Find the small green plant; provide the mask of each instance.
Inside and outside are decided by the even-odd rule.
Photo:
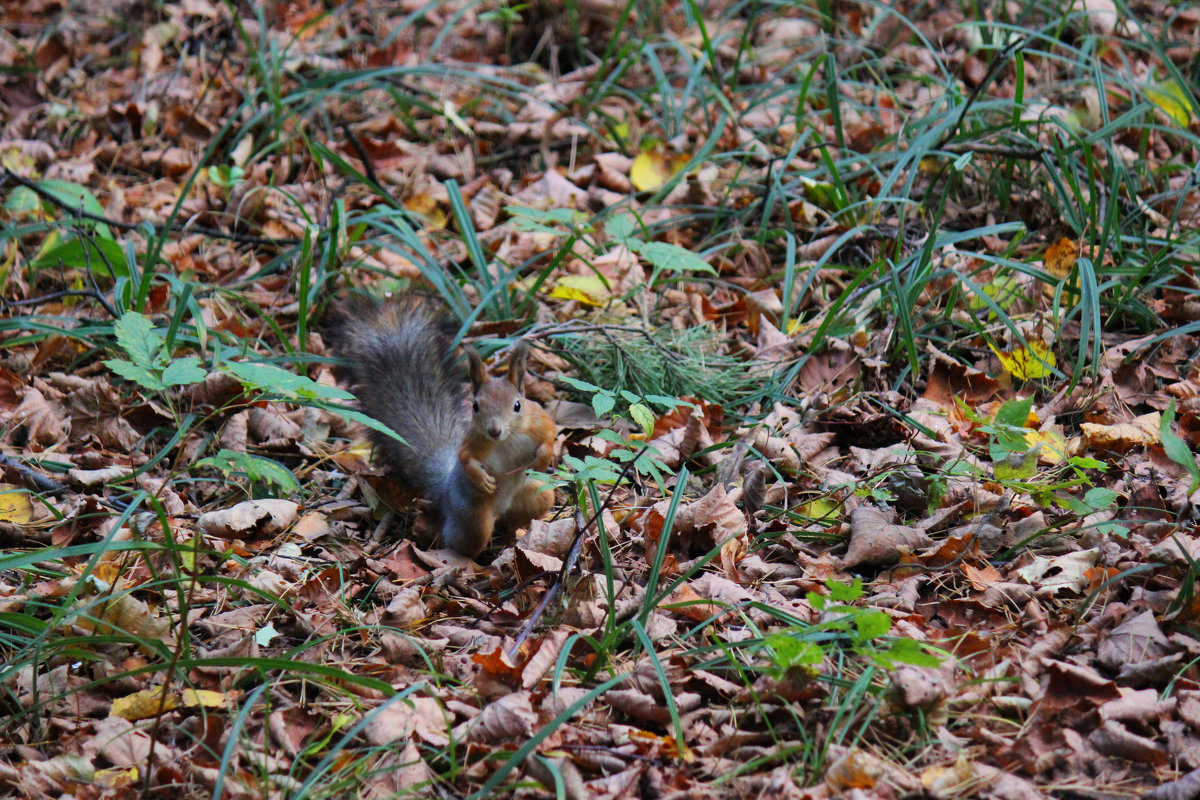
[[[815,677],[821,663],[837,648],[844,648],[889,669],[900,663],[922,666],[938,666],[940,658],[926,650],[926,645],[909,638],[885,639],[892,626],[891,618],[886,612],[851,605],[864,595],[861,579],[856,578],[849,584],[827,579],[825,584],[830,594],[807,593],[807,600],[821,615],[820,622],[769,635],[763,640],[770,662],[769,671],[777,677],[798,677],[808,679]]]
[[[236,476],[246,478],[250,483],[250,492],[252,497],[272,497],[277,496],[269,487],[275,487],[284,494],[299,492],[301,487],[293,473],[288,469],[274,460],[222,448],[215,456],[202,459],[195,464],[195,468],[213,468],[226,477]]]
[[[633,470],[663,486],[667,469],[661,460],[661,453],[652,447],[628,440],[612,429],[604,428],[597,431],[597,437],[618,445],[603,459],[591,455],[580,458],[568,454],[563,456],[560,466],[554,475],[544,477],[560,484],[582,485],[590,480],[610,486],[619,479],[624,465],[631,461]],[[625,403],[620,414],[631,419],[642,428],[642,436],[648,439],[654,430],[655,415],[650,406],[654,404],[666,412],[691,403],[660,395],[640,396],[625,390],[614,392],[584,381],[563,376],[559,379],[584,395],[591,394],[591,404],[597,416],[607,416],[617,408],[619,399]]]
[[[197,383],[205,378],[208,373],[200,367],[200,358],[192,356],[171,358],[164,339],[146,316],[133,311],[124,313],[114,326],[118,346],[127,354],[127,359],[105,359],[105,365],[122,377],[136,383],[144,389],[160,392],[170,387]]]

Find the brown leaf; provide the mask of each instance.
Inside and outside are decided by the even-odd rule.
[[[925,532],[915,527],[893,524],[894,515],[874,507],[863,505],[851,512],[850,529],[850,543],[846,554],[842,559],[842,567],[848,570],[861,565],[874,566],[896,563],[904,555],[931,544],[931,539]]]

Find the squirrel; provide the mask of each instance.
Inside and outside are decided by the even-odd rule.
[[[334,311],[333,346],[348,367],[362,411],[399,433],[404,442],[372,430],[377,453],[401,482],[427,498],[439,520],[441,544],[474,559],[488,545],[498,521],[504,529],[514,529],[546,514],[553,505],[553,494],[525,474],[527,469],[545,470],[552,461],[557,426],[540,404],[526,398],[523,384],[529,352],[525,341],[514,346],[505,378],[489,377],[477,352],[466,347],[470,394],[452,347],[453,324],[442,306],[414,295],[381,302],[359,298],[344,302]]]

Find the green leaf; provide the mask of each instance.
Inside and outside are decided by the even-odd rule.
[[[920,642],[907,638],[903,638],[895,640],[889,649],[882,655],[888,660],[917,666],[936,667],[941,664],[941,660],[938,656],[925,652]]]
[[[638,227],[635,218],[629,214],[618,214],[609,218],[604,225],[605,232],[609,237],[618,242],[623,243],[628,239],[633,236]]]
[[[312,400],[352,400],[354,395],[343,390],[314,381],[305,376],[296,374],[272,365],[253,362],[232,362],[225,365],[225,369],[234,374],[247,387],[282,396],[289,399]]]
[[[629,239],[629,247],[644,257],[657,269],[672,272],[706,272],[713,275],[717,274],[716,270],[702,258],[694,253],[681,247],[663,242],[638,242]]]
[[[138,365],[123,359],[109,359],[104,361],[105,366],[125,379],[132,381],[149,390],[158,391],[163,391],[167,387],[150,371]]]
[[[1200,468],[1197,464],[1196,459],[1186,441],[1174,432],[1173,426],[1175,415],[1175,401],[1173,397],[1161,417],[1160,424],[1160,441],[1167,456],[1175,463],[1187,470],[1191,476],[1192,480],[1189,493],[1194,493],[1200,485]]]
[[[312,403],[314,407],[325,409],[337,414],[348,420],[356,422],[393,438],[402,443],[407,443],[405,439],[388,426],[376,419],[356,409],[332,403]]]
[[[688,407],[695,407],[694,403],[680,399],[656,394],[647,394],[644,399],[649,402],[653,403],[660,406],[669,411],[679,407],[687,406]]]
[[[1002,446],[992,448],[991,455],[993,459],[993,470],[996,480],[1000,482],[1026,480],[1037,474],[1037,467],[1038,455],[1035,450],[1012,452]]]
[[[589,393],[603,391],[601,388],[593,384],[567,376],[559,376],[558,380],[579,391]]]
[[[600,391],[593,395],[592,400],[592,404],[594,412],[599,418],[611,412],[615,404],[615,396],[607,392]]]
[[[1101,510],[1109,508],[1113,506],[1119,496],[1117,492],[1111,489],[1100,487],[1095,487],[1086,492],[1082,501],[1092,509]]]
[[[851,603],[863,596],[862,582],[861,578],[854,578],[850,584],[846,584],[836,580],[828,579],[825,583],[830,593],[829,599],[837,603]]]
[[[775,666],[782,670],[792,667],[806,665],[819,665],[825,656],[821,647],[811,640],[800,639],[793,635],[785,633],[777,633],[767,636],[764,643],[771,649]]]
[[[35,271],[43,269],[64,267],[76,269],[90,269],[95,275],[119,278],[129,276],[129,269],[122,247],[114,240],[101,237],[90,237],[84,238],[73,236],[41,253],[30,263],[30,269]],[[111,267],[112,275],[108,275]]]
[[[1020,400],[1008,401],[1001,406],[996,415],[995,421],[1000,424],[1018,428],[1024,428],[1033,404],[1033,396]]]
[[[886,634],[892,627],[891,617],[883,611],[862,609],[855,614],[854,622],[857,634],[856,639],[861,643],[868,642]]]
[[[572,209],[562,208],[543,210],[519,206],[508,206],[507,209],[512,218],[512,227],[521,231],[546,233],[561,237],[567,235],[565,229],[572,229],[586,221],[586,216],[579,212]]]
[[[199,366],[201,360],[197,357],[184,357],[172,360],[162,372],[162,383],[168,386],[173,386],[193,384],[204,380],[208,373]]]
[[[71,209],[80,209],[87,213],[99,216],[104,216],[104,208],[90,190],[81,185],[61,180],[48,179],[37,182],[40,189],[51,195]],[[111,229],[104,223],[93,220],[81,219],[82,224],[95,227],[96,231],[108,239],[112,239]]]
[[[253,482],[277,486],[285,492],[298,492],[301,486],[292,472],[276,461],[262,457],[225,449],[221,449],[215,456],[203,459],[194,465],[198,468],[213,468],[227,476],[240,472]]]
[[[1147,97],[1175,123],[1182,128],[1187,128],[1191,121],[1191,109],[1187,93],[1177,81],[1170,79],[1154,85],[1147,85],[1144,90]]]
[[[163,338],[156,333],[150,320],[138,312],[128,311],[116,322],[114,327],[118,344],[136,365],[146,368],[154,368],[163,344]]]
[[[634,403],[629,408],[630,415],[634,421],[642,427],[645,434],[648,437],[653,433],[655,420],[655,416],[649,407],[641,403]]]

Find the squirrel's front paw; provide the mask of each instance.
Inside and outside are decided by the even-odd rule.
[[[497,486],[497,481],[478,460],[473,459],[464,465],[466,472],[472,483],[478,490],[485,494],[490,495],[495,493]]]

